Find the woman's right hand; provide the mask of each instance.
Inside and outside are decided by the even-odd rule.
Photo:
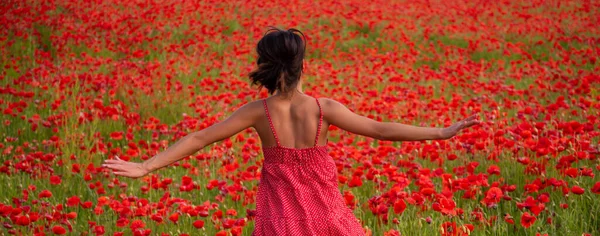
[[[123,176],[133,178],[137,178],[142,177],[146,175],[151,172],[151,171],[144,167],[143,163],[131,162],[126,161],[122,160],[117,156],[114,160],[108,159],[103,162],[102,167],[112,170],[115,175],[119,176]]]
[[[456,135],[463,129],[469,128],[469,127],[480,124],[481,122],[475,118],[479,115],[473,115],[467,118],[448,127],[442,129],[441,134],[441,139],[447,139],[451,138]]]

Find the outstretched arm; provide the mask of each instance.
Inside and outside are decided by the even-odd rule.
[[[421,127],[398,123],[390,122],[380,122],[357,114],[351,111],[344,105],[332,99],[324,99],[324,117],[329,123],[334,125],[349,132],[381,140],[398,141],[418,141],[423,140],[446,139],[451,138],[461,130],[480,123],[476,118],[478,115],[473,115],[451,126],[444,128]]]
[[[254,126],[255,122],[261,113],[258,112],[261,107],[257,102],[252,102],[241,107],[225,120],[202,130],[191,133],[179,140],[164,151],[141,163],[129,162],[120,159],[110,160],[106,160],[102,166],[113,170],[115,175],[118,175],[135,178],[144,176],[153,171],[164,167],[196,152],[208,145],[232,136],[241,131],[247,128]]]

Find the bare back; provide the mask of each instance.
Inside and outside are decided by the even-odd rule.
[[[323,118],[320,128],[319,123],[321,115],[320,103],[314,98],[307,95],[302,94],[293,96],[291,99],[285,99],[275,96],[265,99],[266,103],[263,116],[258,119],[254,127],[259,135],[262,142],[263,147],[270,147],[277,146],[277,138],[279,141],[279,146],[298,149],[307,148],[326,145],[327,129],[329,125]],[[318,140],[314,139],[319,132]],[[273,127],[270,127],[271,122]]]

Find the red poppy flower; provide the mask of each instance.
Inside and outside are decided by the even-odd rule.
[[[61,183],[62,181],[61,177],[60,176],[52,175],[50,178],[50,183],[53,185],[57,185]]]
[[[103,235],[105,234],[105,230],[104,226],[99,225],[95,225],[97,226],[94,226],[94,233],[97,235]]]
[[[536,217],[533,215],[529,214],[529,212],[524,212],[521,218],[521,224],[524,228],[528,228],[532,226],[535,222],[536,221]]]
[[[80,203],[80,198],[77,196],[73,196],[67,199],[67,203],[66,205],[70,207],[78,206]]]
[[[151,217],[152,220],[158,223],[162,223],[164,219],[163,218],[161,215],[157,214],[152,214]]]
[[[503,197],[503,193],[501,189],[497,187],[493,187],[487,190],[485,198],[481,201],[487,206],[489,206],[488,207],[498,203],[501,199]]]
[[[31,222],[29,217],[25,215],[22,215],[17,217],[16,224],[22,226],[26,226],[30,224],[30,222]]]
[[[353,175],[352,179],[351,180],[348,185],[350,187],[358,187],[363,185],[361,184],[363,184],[361,179],[360,176]]]
[[[514,224],[514,220],[512,216],[509,214],[505,214],[504,218],[505,222],[507,222],[509,224]]]
[[[466,225],[462,225],[458,230],[459,230],[459,236],[466,236],[471,235],[474,230],[474,226],[471,224],[464,224]]]
[[[56,225],[52,227],[52,231],[54,234],[61,235],[66,234],[66,229],[63,227],[59,225]]]
[[[65,218],[71,219],[75,219],[77,217],[77,213],[75,212],[70,212],[65,215],[67,217]]]
[[[500,169],[501,168],[495,165],[491,165],[488,169],[487,172],[488,174],[493,175],[499,175],[501,174]]]
[[[116,223],[117,227],[123,227],[127,226],[130,222],[129,219],[125,218],[119,218]]]
[[[441,213],[445,215],[456,215],[456,211],[455,206],[456,208],[456,203],[451,199],[445,198],[441,198],[440,201]]]
[[[130,228],[133,230],[134,230],[138,229],[143,228],[145,227],[145,223],[141,220],[137,219],[131,222]]]
[[[202,220],[196,220],[195,222],[194,220],[193,226],[198,229],[203,228],[204,226],[204,221]]]
[[[579,195],[584,194],[585,190],[585,189],[576,185],[571,188],[571,192],[573,192],[575,194]]]
[[[174,213],[169,216],[169,220],[170,220],[175,223],[177,223],[177,222],[179,218],[179,214],[178,213]]]
[[[227,236],[228,234],[229,233],[225,230],[222,230],[218,232],[214,235],[217,236]]]
[[[456,227],[456,222],[444,222],[441,226],[441,232],[440,232],[442,236],[454,236],[458,235],[457,226]]]
[[[114,131],[116,132],[112,132],[110,135],[111,139],[116,140],[122,140],[123,138],[123,132],[119,131]]]
[[[52,193],[48,190],[43,190],[43,192],[42,190],[38,196],[40,198],[48,198],[52,197]]]
[[[403,199],[398,199],[394,204],[394,213],[397,214],[401,215],[404,211],[406,208],[406,204]]]
[[[577,168],[574,168],[572,167],[565,170],[565,174],[570,177],[573,178],[579,177],[578,176],[579,172]]]
[[[84,202],[79,205],[83,206],[81,207],[85,209],[90,208],[94,205],[93,204],[91,201],[88,201]]]
[[[591,189],[591,192],[596,194],[600,194],[600,181],[598,183],[597,181]]]
[[[356,204],[355,196],[353,195],[351,191],[346,190],[343,195],[345,202],[347,206],[354,207]]]

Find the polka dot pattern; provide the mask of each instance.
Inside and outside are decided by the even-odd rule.
[[[328,154],[327,146],[318,146],[317,143],[320,132],[323,117],[319,101],[320,117],[314,147],[306,148],[290,148],[281,146],[278,139],[271,120],[265,100],[263,100],[265,111],[270,123],[270,127],[277,142],[277,146],[263,148],[264,160],[257,194],[255,226],[252,236],[268,235],[366,235],[359,221],[354,215],[351,209],[346,206],[337,184],[337,169],[333,160]]]

